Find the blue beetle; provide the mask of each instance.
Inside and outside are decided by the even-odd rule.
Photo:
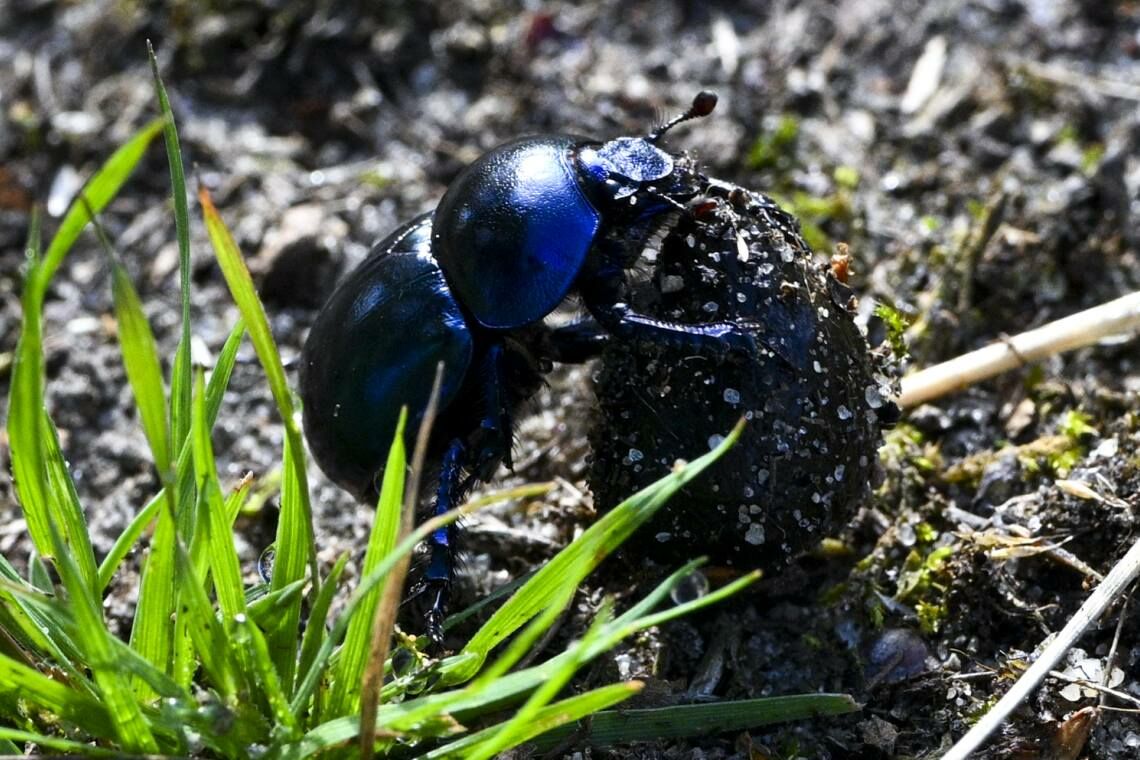
[[[373,500],[401,405],[409,406],[409,442],[423,415],[438,361],[445,363],[439,416],[431,436],[429,456],[440,468],[433,512],[440,513],[454,507],[476,480],[487,480],[502,463],[509,467],[513,411],[538,388],[552,361],[581,362],[597,354],[609,336],[754,353],[756,333],[732,323],[679,324],[635,313],[624,300],[626,270],[636,264],[653,231],[668,211],[685,211],[685,203],[701,194],[705,181],[688,158],[666,152],[656,144],[676,124],[712,113],[717,96],[701,91],[686,112],[644,137],[623,137],[603,143],[567,134],[522,138],[494,149],[460,172],[434,211],[416,218],[376,245],[366,260],[340,284],[316,318],[303,350],[300,379],[305,433],[316,460],[329,477],[361,499]],[[454,566],[455,528],[435,532],[421,590],[429,594],[428,635],[438,643]],[[542,321],[575,291],[591,318],[556,330]]]

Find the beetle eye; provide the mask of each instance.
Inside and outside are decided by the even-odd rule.
[[[576,156],[576,163],[580,170],[586,175],[586,179],[593,183],[603,186],[610,182],[613,166],[601,156],[595,148],[588,147],[580,149]]]

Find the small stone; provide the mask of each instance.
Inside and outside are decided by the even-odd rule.
[[[867,666],[865,676],[869,687],[883,683],[895,683],[913,678],[927,671],[931,667],[929,649],[923,639],[913,630],[897,628],[884,630],[872,643],[867,654]],[[960,690],[964,684],[957,684],[955,688]]]
[[[343,220],[328,214],[319,204],[302,204],[288,209],[282,216],[278,225],[266,233],[261,249],[250,263],[251,272],[262,277],[260,291],[263,298],[281,305],[320,306],[332,290],[340,258],[339,241],[348,236],[348,226]]]

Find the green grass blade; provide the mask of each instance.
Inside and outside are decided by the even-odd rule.
[[[305,578],[306,560],[315,560],[315,554],[305,549],[305,536],[313,524],[305,518],[306,509],[301,507],[300,501],[308,502],[307,495],[301,496],[300,489],[308,487],[298,481],[298,461],[304,459],[301,444],[286,436],[284,448],[281,506],[275,544],[276,550],[270,588],[275,591]],[[266,631],[269,647],[286,691],[292,692],[299,644],[301,607],[299,598],[296,603],[282,610],[277,626]]]
[[[223,506],[224,523],[227,528],[227,533],[232,533],[234,522],[239,514],[242,505],[248,497],[251,486],[253,482],[253,477],[244,477],[225,500]],[[244,597],[244,587],[242,592]]]
[[[303,451],[291,394],[285,376],[285,372],[270,329],[268,320],[238,247],[204,189],[200,194],[207,230],[221,269],[234,299],[240,310],[256,352],[264,370],[289,440],[296,436],[293,442],[298,452]],[[294,465],[299,483],[307,484],[303,469],[304,459],[298,456]],[[303,506],[308,510],[307,491],[306,487]],[[311,526],[310,518],[306,528]]]
[[[587,662],[589,649],[601,639],[605,626],[612,618],[612,605],[607,601],[603,605],[582,638],[567,652],[563,662],[553,669],[549,678],[535,690],[519,710],[483,742],[464,753],[464,757],[474,760],[488,760],[509,748],[517,745],[535,734],[527,733],[532,721],[537,715],[569,682],[581,666]]]
[[[111,735],[115,731],[106,710],[94,696],[45,675],[4,655],[0,655],[0,700],[8,697],[18,701],[22,700],[35,705],[53,715],[72,723],[93,735]]]
[[[9,583],[15,586],[22,586],[20,579],[4,575],[4,581],[0,581],[0,629],[6,639],[11,639],[13,643],[0,647],[0,653],[6,653],[24,660],[30,665],[35,657],[43,659],[53,655],[55,646],[31,612],[26,607],[21,598],[17,596],[7,587]],[[34,593],[30,587],[23,587],[30,593]]]
[[[32,646],[37,649],[58,668],[81,682],[86,678],[84,669],[76,664],[83,659],[80,649],[74,642],[71,633],[74,627],[70,612],[59,599],[35,588],[18,577],[9,567],[0,581],[0,598],[21,632]],[[8,630],[14,634],[18,629]]]
[[[152,141],[162,130],[164,123],[162,119],[155,119],[144,127],[110,157],[91,178],[76,199],[72,202],[46,252],[36,274],[35,287],[38,292],[36,306],[42,305],[42,295],[67,254],[90,219],[89,212],[100,213],[114,198],[139,162]]]
[[[776,723],[851,713],[860,710],[858,703],[847,694],[805,694],[728,702],[704,703],[649,709],[632,709],[595,713],[585,724],[565,727],[550,731],[533,743],[538,753],[549,751],[573,736],[579,744],[596,747],[638,741],[655,741],[706,736],[727,732],[738,732]]]
[[[178,683],[188,688],[193,680],[198,664],[195,654],[208,659],[207,671],[215,678],[222,678],[223,682],[216,682],[220,689],[234,689],[232,678],[226,678],[225,667],[217,658],[217,648],[223,639],[199,616],[204,612],[209,620],[216,624],[214,612],[208,597],[212,546],[210,541],[209,516],[211,512],[224,512],[224,507],[205,420],[204,391],[204,374],[200,369],[196,376],[191,433],[193,475],[180,477],[186,491],[194,493],[197,501],[193,509],[185,510],[178,532],[187,539],[177,541],[175,591],[180,599],[175,627],[173,665],[174,676]],[[229,536],[228,524],[224,533]],[[187,554],[185,563],[182,554]]]
[[[300,734],[300,725],[296,714],[291,708],[274,663],[271,658],[267,642],[262,633],[247,616],[239,615],[230,624],[234,647],[244,668],[247,681],[258,685],[261,693],[267,701],[275,721],[282,730],[282,738],[286,741],[295,740]]]
[[[598,691],[606,697],[581,696],[582,702],[570,704],[570,710],[559,713],[543,706],[564,686],[583,663],[609,617],[604,609],[581,641],[561,658],[559,666],[550,671],[529,702],[512,720],[439,748],[422,757],[453,757],[466,758],[489,757],[565,722],[579,718],[578,709],[601,710],[635,693],[642,686],[637,683],[615,685]],[[494,672],[463,690],[381,707],[377,715],[377,725],[397,734],[404,730],[435,731],[434,735],[458,727],[450,720],[440,721],[446,714],[448,704],[467,698],[485,682],[493,685],[498,675],[517,660],[517,654],[527,651],[537,637],[557,618],[562,607],[545,610],[521,635],[529,640],[520,644],[513,642],[508,653],[496,665]],[[283,756],[292,758],[306,757],[358,737],[360,720],[354,715],[327,722],[307,733],[301,742],[289,748]],[[568,603],[575,590],[570,589],[564,600]],[[430,709],[422,709],[425,703],[430,703]]]
[[[191,659],[191,677],[193,667],[199,662],[209,679],[228,703],[237,695],[236,665],[228,659],[231,651],[225,629],[215,614],[203,584],[204,580],[196,569],[190,555],[179,541],[176,552],[179,605],[179,617],[198,655],[197,662]],[[178,678],[178,682],[185,687],[190,682],[190,678]]]
[[[188,534],[192,538],[189,550],[179,536],[175,543],[175,558],[174,591],[176,598],[172,663],[173,677],[182,688],[191,689],[199,664],[197,653],[202,642],[201,622],[196,615],[203,609],[199,604],[199,595],[204,595],[205,609],[213,619],[214,613],[207,589],[211,580],[209,573],[209,558],[203,530],[195,519]],[[206,494],[199,494],[200,502],[193,511],[194,516],[206,514]]]
[[[118,567],[156,516],[163,501],[168,497],[164,489],[150,499],[119,536],[99,567],[99,588],[105,591]],[[237,353],[244,333],[244,324],[239,320],[232,330],[217,358],[214,369],[207,383],[206,396],[207,425],[212,429],[216,421],[236,360]],[[176,470],[182,472],[190,466],[192,448],[189,441],[185,441],[180,452]]]
[[[641,691],[643,684],[637,680],[605,686],[566,699],[538,710],[519,733],[513,746],[518,746],[540,736],[544,739],[555,729],[590,717],[591,722],[600,711],[626,700]],[[476,757],[480,747],[492,739],[500,727],[492,726],[432,751],[423,756],[423,760]],[[575,727],[569,725],[567,730],[560,733],[571,736]]]
[[[53,524],[51,528],[57,556],[55,564],[69,596],[71,608],[75,616],[75,634],[98,686],[116,734],[124,749],[131,752],[154,753],[158,751],[158,746],[115,653],[113,638],[102,617],[101,599],[93,598],[90,585],[85,583],[74,560],[68,554],[63,538]]]
[[[147,45],[156,94],[159,104],[165,145],[170,171],[177,243],[178,243],[181,299],[181,335],[172,369],[171,390],[171,416],[174,442],[179,446],[189,432],[191,421],[191,389],[190,342],[191,338],[190,315],[190,240],[188,195],[178,133],[168,96],[158,70],[157,58],[149,41]]]
[[[38,552],[50,554],[50,509],[43,448],[40,433],[40,418],[44,404],[42,333],[42,292],[38,287],[40,266],[40,215],[37,210],[33,215],[26,251],[27,275],[22,298],[23,323],[13,360],[9,399],[7,428],[13,481],[33,541]]]
[[[0,726],[0,737],[9,740],[35,744],[60,751],[66,757],[83,757],[116,758],[120,760],[130,760],[131,756],[118,751],[109,750],[87,743],[42,734],[4,727]],[[12,753],[23,756],[23,752]]]
[[[23,300],[24,323],[13,364],[9,408],[9,439],[14,477],[33,541],[42,556],[51,556],[52,546],[48,525],[50,520],[47,488],[43,471],[40,431],[43,402],[42,305],[47,287],[93,212],[98,213],[115,197],[163,125],[156,120],[139,132],[104,163],[72,203],[42,259],[39,255],[38,222],[33,224],[33,238],[29,246],[29,265]]]
[[[577,590],[575,586],[562,589],[563,594],[537,616],[516,636],[512,639],[506,649],[492,665],[484,670],[466,691],[471,694],[479,694],[512,668],[528,653],[541,636],[551,628],[569,605]]]
[[[14,470],[30,533],[41,555],[49,558],[59,549],[76,548],[75,558],[55,557],[59,563],[66,561],[75,568],[76,578],[86,585],[85,597],[98,588],[94,564],[79,547],[86,537],[82,516],[66,486],[68,480],[61,455],[57,459],[58,445],[50,454],[44,450],[55,440],[44,420],[41,309],[46,288],[90,217],[104,208],[117,193],[161,128],[161,122],[154,122],[114,153],[92,178],[65,216],[42,261],[30,267],[24,297],[25,320],[14,366],[9,413],[9,436]],[[52,536],[55,523],[66,536]],[[50,512],[62,506],[62,513],[54,516]],[[49,500],[49,494],[61,494],[60,498]],[[145,738],[141,731],[136,738]],[[70,591],[74,597],[79,589]]]
[[[342,640],[350,622],[359,609],[363,599],[374,589],[384,582],[392,568],[432,532],[482,508],[498,502],[514,498],[523,498],[548,492],[551,488],[550,484],[539,484],[500,491],[467,503],[461,507],[430,519],[421,524],[381,561],[373,571],[363,577],[335,622],[329,635],[324,638],[312,667],[303,675],[292,701],[294,712],[299,712],[313,697],[332,652],[334,643]]]
[[[706,558],[701,557],[691,560],[673,572],[653,590],[638,601],[615,620],[616,625],[632,622],[649,614],[660,605],[679,584],[707,562]]]
[[[614,642],[643,629],[662,624],[723,600],[737,593],[758,580],[761,574],[757,571],[741,577],[721,588],[694,600],[651,614],[628,620],[624,616],[615,621],[612,631]]]
[[[481,663],[493,647],[513,633],[552,602],[563,584],[577,587],[586,575],[625,540],[636,528],[647,520],[677,491],[715,461],[736,442],[743,428],[743,419],[716,448],[638,493],[601,518],[542,568],[499,609],[470,640],[463,651],[474,656],[473,663]],[[460,680],[467,680],[472,673],[456,672]]]
[[[9,402],[8,433],[13,476],[30,534],[40,555],[50,557],[53,551],[50,526],[54,519],[62,526],[67,544],[74,553],[84,578],[91,589],[95,588],[94,557],[89,541],[85,519],[53,427],[47,416],[44,404],[43,344],[41,307],[46,281],[42,280],[42,266],[40,262],[39,216],[37,212],[33,217],[26,253],[28,274],[23,296],[24,321],[15,356]]]
[[[87,678],[87,664],[80,666],[73,663],[88,663],[89,657],[86,650],[81,648],[83,637],[73,612],[73,606],[64,599],[46,595],[13,579],[16,574],[5,571],[5,578],[0,580],[0,593],[20,601],[20,606],[42,634],[53,666],[69,676],[75,688],[89,689],[93,697],[99,693]],[[137,677],[152,687],[154,692],[164,698],[189,699],[189,694],[118,638],[111,636],[107,638],[114,653],[117,667],[125,674]]]
[[[112,254],[112,290],[114,307],[119,329],[118,337],[124,368],[135,398],[140,420],[157,468],[163,480],[167,480],[171,474],[170,432],[167,418],[165,390],[156,342],[138,295],[126,270]]]
[[[73,480],[62,452],[58,432],[46,409],[41,416],[43,451],[46,468],[47,481],[55,518],[62,527],[66,544],[78,566],[81,576],[93,594],[97,588],[97,569],[86,521]]]
[[[192,445],[188,439],[182,446],[176,471],[174,491],[165,488],[162,494],[166,500],[177,501],[177,507],[159,500],[143,511],[158,511],[158,522],[151,541],[151,550],[144,564],[138,604],[131,636],[131,645],[149,661],[164,672],[177,674],[181,682],[185,684],[190,672],[192,643],[184,634],[186,629],[175,624],[175,604],[177,599],[175,580],[175,543],[180,532],[192,541],[200,511],[184,505],[192,504],[198,489],[194,488]],[[224,363],[220,363],[207,389],[207,427],[212,427],[231,373],[242,330],[236,325],[223,350]],[[100,571],[100,582],[109,583],[111,574],[150,519],[141,515],[127,528],[134,540],[126,541],[123,535],[115,545],[114,550]],[[150,695],[145,684],[136,682],[141,697]],[[172,513],[175,507],[180,518],[176,520]]]
[[[422,709],[426,711],[429,704],[445,705],[450,712],[463,721],[468,715],[478,715],[501,708],[516,701],[548,680],[570,654],[565,652],[538,665],[506,675],[490,683],[479,694],[465,689],[460,699],[452,699],[445,695],[433,695],[405,703],[403,714],[414,714],[413,710]],[[607,651],[624,639],[644,629],[690,613],[723,600],[754,582],[759,574],[751,574],[695,600],[649,615],[644,615],[631,619],[628,612],[606,625],[596,642],[585,650],[585,659],[591,659]],[[466,670],[469,666],[470,655],[459,655],[444,662],[440,669],[444,679],[452,669]],[[678,572],[669,577],[650,595],[660,599],[667,595],[688,572]]]
[[[204,544],[220,608],[225,618],[230,619],[245,612],[246,607],[239,559],[233,542],[229,511],[221,493],[208,425],[203,376],[199,374],[197,381],[197,391],[194,399],[192,433],[195,475],[200,493],[204,495],[203,504],[206,514],[204,521]]]
[[[280,588],[302,578],[308,566],[314,591],[319,591],[320,579],[316,556],[315,537],[305,467],[304,448],[283,366],[271,333],[265,312],[237,246],[204,188],[199,193],[207,230],[216,256],[231,293],[241,312],[256,352],[265,372],[285,429],[285,436],[281,506],[276,544],[277,548],[272,587]],[[300,613],[299,608],[285,612],[277,630],[270,634],[270,648],[286,691],[292,691],[297,649],[296,638]]]
[[[33,551],[29,557],[27,571],[29,584],[36,589],[46,594],[50,595],[54,593],[55,582],[51,573],[42,557],[37,552]]]
[[[51,556],[49,492],[41,433],[43,408],[42,363],[42,340],[39,314],[29,310],[28,299],[25,294],[24,307],[24,322],[14,359],[9,397],[8,434],[12,475],[19,501],[32,539],[38,552],[44,556]]]
[[[449,693],[450,701],[444,694],[433,700],[423,700],[418,710],[413,707],[414,703],[408,703],[408,709],[400,714],[398,727],[414,726],[438,713],[450,713],[451,705],[465,701],[478,701],[481,695],[494,688],[499,678],[529,653],[536,642],[554,623],[570,603],[577,590],[574,586],[561,589],[564,595],[537,615],[510,643],[496,661],[479,673],[479,677],[462,689],[456,689]]]
[[[206,411],[207,427],[212,430],[216,422],[225,392],[228,387],[237,356],[245,330],[244,321],[239,318],[233,327],[217,357],[207,382],[206,395]]]
[[[381,706],[377,713],[377,724],[392,732],[411,731],[419,733],[428,730],[428,720],[441,721],[441,713],[448,712],[460,720],[473,719],[505,708],[546,683],[574,657],[581,665],[611,648],[622,639],[647,627],[716,603],[754,582],[758,576],[753,574],[705,596],[663,612],[631,620],[624,615],[602,626],[584,646],[561,654],[541,664],[497,678],[478,693],[469,688],[433,694],[399,703],[389,702]],[[283,748],[282,758],[301,758],[350,742],[359,736],[359,720],[356,715],[329,720],[308,732],[300,742]],[[690,563],[661,584],[650,596],[662,600],[698,563]],[[442,672],[452,669],[467,670],[473,655],[461,654],[444,661]],[[437,526],[425,522],[406,543],[411,543]],[[392,683],[385,687],[387,699],[392,699],[389,688],[398,688],[400,684]],[[435,724],[433,736],[441,736],[444,729]],[[352,612],[351,600],[342,618]],[[367,577],[360,586],[365,587],[373,580]]]
[[[404,497],[406,454],[404,440],[407,411],[405,406],[400,413],[395,434],[389,450],[373,525],[361,573],[364,577],[376,568],[382,559],[391,553],[398,541],[402,518],[402,506]],[[360,684],[369,658],[373,624],[381,589],[375,589],[363,598],[349,625],[336,665],[333,682],[341,687],[335,692],[324,717],[330,718],[357,712],[360,706],[360,692],[356,685]]]
[[[306,580],[302,579],[280,589],[270,591],[254,599],[250,599],[248,593],[246,598],[247,614],[261,630],[270,630],[276,625],[283,611],[299,603],[307,584]]]
[[[172,678],[155,667],[130,648],[128,644],[112,636],[110,642],[123,672],[144,682],[161,698],[187,701],[192,700],[189,692],[177,684]]]
[[[325,637],[328,614],[342,574],[346,566],[349,556],[346,552],[339,557],[314,600],[311,608],[302,642],[298,672],[303,677],[312,668]],[[324,705],[317,705],[315,709],[310,710],[309,714],[315,718],[324,713]],[[317,699],[321,699],[322,693],[318,692]]]
[[[101,594],[107,588],[119,566],[123,560],[135,546],[142,534],[151,523],[167,496],[165,489],[161,489],[156,495],[152,496],[145,506],[141,509],[118,537],[100,566],[98,572],[98,583]]]
[[[190,592],[201,597],[212,620],[210,632],[216,652],[227,651],[223,623],[247,612],[246,596],[241,577],[240,563],[234,546],[232,531],[233,519],[249,488],[249,480],[245,480],[223,501],[209,434],[208,412],[202,387],[202,376],[198,374],[192,412],[191,442],[194,447],[194,465],[199,503],[195,512],[190,563],[198,588]],[[183,674],[183,682],[188,683],[193,674],[194,662],[191,651],[184,648],[175,652],[175,672]],[[207,592],[212,584],[219,602],[220,618],[216,619],[209,605]],[[233,681],[233,665],[222,659],[220,676]],[[193,613],[181,626],[182,631],[191,632],[188,627],[198,624],[199,613]],[[202,640],[200,635],[194,646],[200,646]]]
[[[172,368],[170,402],[170,429],[174,445],[182,452],[190,432],[192,379],[190,359],[191,325],[190,302],[190,251],[188,195],[177,128],[168,97],[159,73],[154,52],[148,41],[148,51],[162,123],[170,175],[179,257],[181,308],[181,333]],[[202,516],[197,508],[190,463],[180,457],[174,476],[174,492],[169,494],[174,526],[168,540],[166,534],[160,548],[164,551],[155,585],[165,585],[167,576],[174,582],[177,576],[172,573],[174,545],[180,536],[195,546]],[[187,629],[194,621],[179,620],[172,626],[151,625],[150,630],[157,635],[170,637],[171,666],[179,683],[188,684],[193,674],[192,641]],[[151,639],[159,650],[165,649],[167,645],[157,637]],[[155,597],[153,610],[161,611],[164,600]],[[185,589],[174,594],[197,593]]]
[[[175,590],[175,543],[177,539],[177,530],[174,516],[165,498],[158,508],[157,522],[141,574],[139,596],[130,638],[130,647],[163,673],[172,673],[175,635],[174,616],[177,597]],[[136,681],[136,688],[140,698],[154,697],[153,693],[145,683]]]
[[[484,610],[494,607],[502,600],[508,597],[529,580],[537,570],[532,570],[495,589],[485,596],[479,598],[463,609],[448,616],[443,623],[443,630],[446,634],[462,622],[479,614]]]
[[[451,705],[466,700],[476,699],[487,690],[493,688],[497,681],[523,658],[540,638],[557,620],[569,604],[577,591],[576,587],[567,586],[561,589],[562,595],[538,615],[516,636],[512,639],[506,649],[491,666],[487,667],[465,689],[451,691],[452,700],[442,699],[423,702],[420,709],[408,709],[400,715],[400,726],[413,726],[437,713],[450,713]]]
[[[577,591],[576,586],[565,586],[559,589],[561,593],[548,607],[541,612],[517,635],[513,637],[502,654],[489,666],[485,668],[465,689],[455,692],[457,702],[463,699],[478,699],[479,695],[494,687],[498,680],[527,655],[541,636],[551,628],[569,605]],[[430,712],[426,710],[420,713],[408,712],[400,719],[412,724],[422,716],[426,717]],[[450,712],[450,706],[445,703],[432,706],[431,710],[445,709]]]
[[[527,741],[564,724],[581,720],[599,711],[619,703],[639,692],[643,684],[635,681],[605,686],[567,699],[543,708],[533,716],[523,740]],[[308,732],[301,741],[284,749],[281,756],[290,760],[299,760],[321,754],[352,741],[359,734],[355,716],[328,722]],[[501,727],[496,725],[457,740],[421,756],[421,760],[450,757],[467,758],[469,750],[492,736]]]

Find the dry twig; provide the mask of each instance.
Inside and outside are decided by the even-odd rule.
[[[1091,624],[1095,622],[1140,574],[1140,541],[1137,541],[1115,566],[1068,622],[1004,696],[943,756],[943,760],[965,760],[980,747],[989,735],[1001,725],[1010,712],[1028,697],[1044,677],[1050,673],[1065,654]]]
[[[1103,96],[1126,100],[1140,101],[1140,86],[1128,82],[1108,79],[1084,73],[1055,64],[1043,63],[1022,58],[1020,65],[1033,77],[1083,91],[1093,91]]]
[[[1110,336],[1132,333],[1140,329],[1140,290],[1115,300],[1044,325],[928,368],[903,378],[898,402],[903,408],[912,407],[969,386],[998,374],[1059,353],[1094,344]]]

